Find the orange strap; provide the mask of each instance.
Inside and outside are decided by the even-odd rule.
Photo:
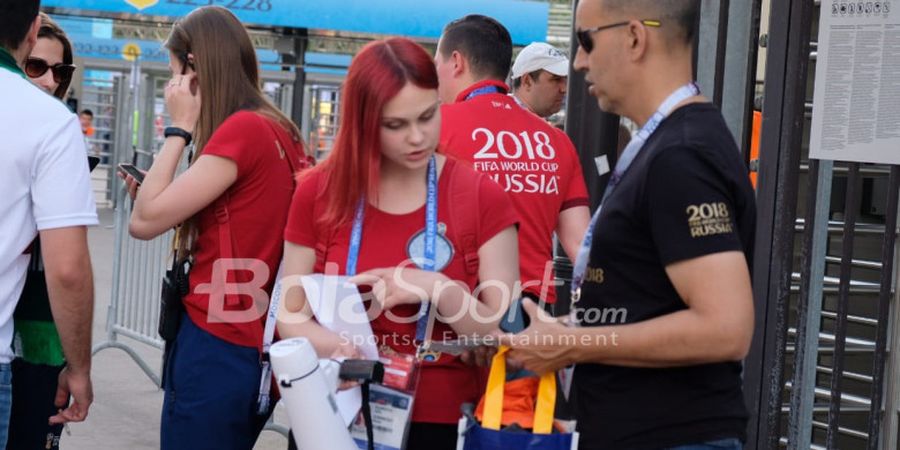
[[[500,430],[502,419],[504,390],[506,378],[506,362],[505,355],[509,349],[505,346],[501,346],[498,352],[493,358],[487,385],[482,426],[487,429]],[[550,434],[552,430],[556,396],[556,383],[555,372],[544,373],[540,378],[536,404],[533,433],[538,434]]]

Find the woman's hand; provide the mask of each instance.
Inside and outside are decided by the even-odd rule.
[[[446,284],[452,283],[447,277],[440,273],[411,268],[397,267],[375,269],[353,276],[349,281],[360,286],[371,286],[372,292],[377,302],[383,310],[388,310],[396,306],[404,304],[418,304],[437,297]]]
[[[190,133],[193,133],[198,120],[200,113],[201,98],[199,89],[197,86],[197,78],[196,73],[190,72],[184,75],[176,75],[170,80],[165,89],[165,98],[167,109],[172,121],[172,126],[184,129]]]
[[[121,173],[117,171],[117,176],[125,182],[128,193],[132,201],[134,201],[136,197],[138,188],[141,186],[134,177],[130,175]],[[147,171],[142,170],[138,169],[142,174],[146,175]]]
[[[362,354],[356,346],[349,342],[342,341],[332,354],[329,359],[340,361],[347,359],[362,359]],[[351,380],[339,380],[338,391],[348,390],[359,386],[359,382]]]

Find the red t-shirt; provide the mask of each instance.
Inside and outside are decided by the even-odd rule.
[[[210,312],[210,294],[196,292],[198,285],[209,283],[212,278],[213,264],[220,256],[219,224],[216,219],[216,201],[199,212],[196,217],[199,233],[193,253],[194,263],[190,273],[190,291],[184,300],[187,312],[194,323],[211,334],[233,344],[251,347],[260,347],[268,299],[283,252],[282,236],[293,191],[293,173],[286,157],[290,157],[293,168],[298,171],[301,167],[302,143],[293,141],[289,133],[274,121],[254,112],[240,111],[231,115],[220,125],[202,151],[202,155],[213,155],[230,159],[236,163],[238,171],[236,180],[224,195],[228,195],[227,207],[233,250],[232,258],[251,258],[264,262],[268,273],[268,278],[262,288],[266,292],[265,303],[256,305],[255,319],[238,323],[224,323],[215,319],[217,309],[245,311],[254,308],[252,297],[246,295],[232,296],[224,302],[224,308],[214,307]],[[228,282],[251,282],[250,272],[239,271],[228,273]],[[279,135],[284,152],[276,145],[274,132]],[[238,300],[238,305],[230,304],[229,300]],[[261,283],[250,283],[255,287]]]
[[[477,286],[477,275],[466,272],[462,249],[456,234],[462,226],[450,215],[448,178],[442,175],[450,170],[455,172],[452,176],[466,176],[479,185],[479,211],[461,208],[453,210],[455,214],[466,212],[479,214],[477,240],[478,248],[501,231],[517,223],[516,214],[503,191],[487,177],[481,176],[448,158],[438,178],[438,240],[437,251],[438,269],[449,278],[465,282],[471,291]],[[477,402],[483,392],[483,370],[463,364],[458,358],[444,353],[437,361],[422,363],[419,386],[413,412],[413,421],[436,423],[456,423],[460,416],[460,405],[466,402]],[[324,210],[323,188],[325,175],[318,170],[300,179],[291,207],[291,212],[285,232],[285,240],[311,249],[323,243],[326,251],[317,260],[314,271],[321,273],[326,262],[338,264],[340,273],[345,273],[352,223],[325,231],[315,224],[315,215]],[[357,266],[358,273],[377,268],[394,267],[411,258],[408,248],[420,242],[425,224],[425,206],[407,214],[391,214],[367,205]],[[414,354],[416,323],[398,323],[383,315],[372,321],[373,332],[379,341],[380,352],[384,352],[386,346],[399,353]],[[432,336],[434,340],[452,339],[456,337],[449,325],[436,320]],[[419,312],[419,305],[403,305],[391,310],[395,317],[413,317]]]
[[[489,175],[507,192],[522,220],[519,233],[520,274],[524,291],[543,297],[549,304],[556,301],[555,287],[542,283],[548,263],[552,263],[552,234],[557,229],[559,214],[566,209],[577,206],[587,206],[589,202],[581,166],[573,145],[567,135],[532,113],[517,105],[514,100],[505,94],[507,86],[501,82],[488,80],[474,84],[458,96],[456,103],[442,106],[441,150],[445,153],[473,165],[475,170]],[[496,86],[501,92],[484,94],[465,101],[467,96],[477,89]]]

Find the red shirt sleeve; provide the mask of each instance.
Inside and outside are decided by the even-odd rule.
[[[479,234],[479,247],[505,229],[519,223],[519,218],[506,192],[488,176],[481,176],[479,190],[480,227]]]
[[[311,248],[315,248],[317,241],[315,206],[318,190],[320,171],[305,172],[300,174],[292,199],[284,235],[285,240],[294,244]]]
[[[202,150],[202,155],[212,155],[227,158],[235,162],[238,168],[238,179],[242,178],[253,170],[259,162],[264,149],[260,148],[259,136],[266,131],[267,126],[263,118],[253,111],[238,111],[230,116],[218,127]]]

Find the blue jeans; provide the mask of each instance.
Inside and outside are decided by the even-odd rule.
[[[197,327],[187,315],[183,315],[179,332],[168,357],[165,392],[161,424],[161,450],[247,450],[252,449],[274,405],[270,409],[267,415],[257,415],[256,411],[260,376],[259,352],[256,348],[237,346],[222,340]]]
[[[54,405],[59,375],[65,366],[54,366],[30,363],[20,358],[12,362],[13,383],[12,388],[12,404],[7,445],[9,449],[59,449],[59,443],[64,425],[48,425],[48,418],[56,414],[59,409]]]
[[[0,364],[0,448],[6,448],[12,399],[12,373],[11,364]]]
[[[666,450],[743,450],[743,445],[739,439],[733,438],[729,439],[726,439],[697,444],[684,445],[665,449]]]

